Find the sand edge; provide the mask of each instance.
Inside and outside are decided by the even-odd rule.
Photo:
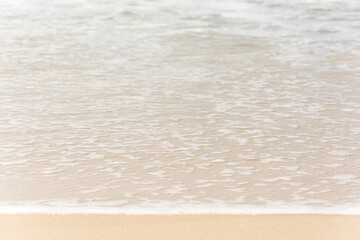
[[[47,214],[0,214],[0,239],[25,240],[41,240],[49,239],[60,240],[85,239],[89,240],[102,239],[106,240],[121,239],[182,239],[254,239],[283,240],[312,239],[340,240],[349,239],[360,239],[360,216],[340,215],[283,215],[279,214],[273,215],[224,215],[214,214],[192,215],[134,215],[80,214],[57,214],[53,215]]]

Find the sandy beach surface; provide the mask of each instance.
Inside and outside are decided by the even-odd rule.
[[[26,240],[191,239],[307,240],[360,239],[360,24],[360,2],[356,0],[151,0],[96,0],[13,0],[0,3],[0,240]]]
[[[208,240],[215,239],[227,239],[276,240],[301,240],[318,240],[322,239],[331,240],[351,240],[360,239],[360,216],[326,215],[101,215],[93,214],[87,215],[79,214],[59,215],[27,214],[11,215],[1,214],[0,219],[0,239],[17,240],[74,240],[84,239],[88,240],[139,239],[154,239],[158,240],[167,239],[204,239]]]

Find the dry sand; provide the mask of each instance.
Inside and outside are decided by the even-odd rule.
[[[222,239],[281,240],[295,240],[299,239],[314,240],[324,239],[329,240],[360,240],[360,216],[320,215],[197,215],[102,215],[95,214],[85,215],[53,215],[31,214],[7,215],[3,213],[0,217],[0,240],[7,240],[83,240],[142,239],[154,239],[158,240],[167,239],[171,240],[182,239]]]

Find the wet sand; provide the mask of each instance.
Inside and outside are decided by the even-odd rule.
[[[205,0],[191,1],[169,0],[98,1],[82,0],[14,0],[0,2],[0,118],[0,240],[37,239],[251,239],[359,239],[359,217],[315,215],[320,214],[360,214],[360,94],[360,31],[355,31],[360,21],[359,6],[355,1],[283,0]],[[195,214],[315,214],[311,215],[270,216],[222,215],[190,215]],[[125,216],[132,213],[151,214],[186,214],[173,216]],[[56,215],[57,213],[109,213],[113,215]],[[1,215],[7,213],[51,213],[55,215]]]
[[[0,209],[24,206],[39,208],[93,209],[98,208],[126,209],[139,208],[171,213],[174,208],[208,209],[212,211],[219,208],[252,209],[258,214],[260,206],[280,206],[298,214],[313,213],[315,208],[330,208],[330,212],[344,214],[343,209],[360,208],[360,178],[359,173],[360,145],[360,47],[356,47],[360,34],[353,29],[359,22],[357,8],[347,1],[338,6],[330,1],[273,1],[250,1],[216,0],[210,1],[134,0],[134,4],[116,0],[102,1],[79,0],[56,4],[52,1],[15,1],[0,3],[1,44],[0,75]]]
[[[88,240],[137,239],[154,239],[158,240],[167,239],[204,239],[208,240],[215,239],[240,239],[295,240],[299,239],[314,240],[324,239],[329,240],[345,240],[360,239],[360,216],[326,215],[166,215],[99,215],[95,214],[85,215],[59,215],[27,214],[11,215],[1,214],[0,219],[0,239],[23,240],[73,240],[84,239]]]

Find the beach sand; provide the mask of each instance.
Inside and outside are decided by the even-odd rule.
[[[167,239],[173,240],[178,239],[225,239],[278,240],[295,240],[299,239],[314,240],[324,239],[329,240],[354,240],[360,239],[360,216],[328,215],[104,215],[92,214],[86,215],[78,214],[60,215],[26,214],[11,215],[1,214],[0,219],[0,239],[9,240],[76,240],[84,239],[88,240],[139,239],[154,239],[158,240]]]
[[[355,1],[285,0],[210,0],[189,1],[173,0],[93,1],[87,0],[65,1],[14,0],[0,2],[0,54],[0,240],[126,240],[139,239],[174,240],[178,239],[295,240],[360,240],[360,110],[360,56],[359,6]],[[269,215],[192,215],[188,213],[260,213]],[[127,213],[179,213],[184,215],[123,215],[116,211]],[[103,214],[67,214],[63,211],[86,213],[95,211]]]

